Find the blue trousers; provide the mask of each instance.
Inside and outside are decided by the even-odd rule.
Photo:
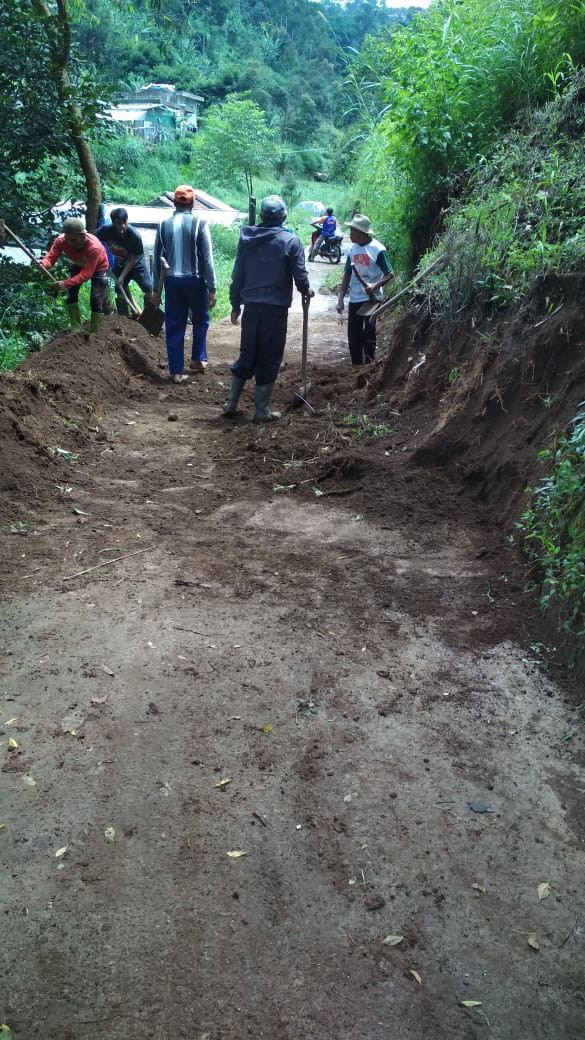
[[[189,311],[192,315],[193,329],[192,360],[207,360],[206,349],[206,335],[209,324],[208,303],[208,290],[204,278],[192,276],[182,277],[167,275],[165,279],[165,334],[169,371],[171,375],[182,374],[184,365],[184,341]]]

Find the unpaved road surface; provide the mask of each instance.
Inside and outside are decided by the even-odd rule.
[[[417,432],[399,425],[385,436],[358,441],[340,416],[358,406],[341,327],[331,307],[323,307],[310,325],[314,386],[329,387],[315,418],[297,411],[277,426],[258,429],[245,416],[231,425],[218,417],[238,334],[225,320],[210,330],[210,371],[183,389],[133,378],[124,404],[105,398],[90,424],[98,433],[75,465],[66,461],[54,501],[28,499],[27,535],[4,526],[3,640],[0,661],[0,855],[3,920],[0,950],[0,1018],[19,1040],[472,1040],[581,1040],[585,1036],[584,753],[582,717],[539,663],[547,657],[497,530],[470,518],[434,473],[411,473],[405,459]],[[290,350],[277,397],[298,380],[299,313],[291,315]]]

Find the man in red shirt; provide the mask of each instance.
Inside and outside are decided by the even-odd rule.
[[[97,237],[86,232],[84,221],[76,217],[67,217],[63,225],[63,233],[55,239],[49,251],[38,263],[42,268],[50,269],[62,253],[70,262],[69,277],[56,282],[54,287],[56,291],[66,290],[66,308],[68,312],[71,328],[81,328],[81,318],[78,301],[79,287],[85,282],[91,279],[90,300],[90,332],[98,332],[103,316],[104,300],[108,290],[107,274],[108,260],[104,247]]]

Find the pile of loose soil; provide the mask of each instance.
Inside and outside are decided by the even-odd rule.
[[[98,336],[82,331],[61,333],[40,353],[31,355],[14,370],[0,375],[0,506],[4,515],[11,515],[16,504],[43,501],[55,481],[61,476],[63,458],[75,463],[79,454],[90,442],[103,439],[98,419],[105,409],[143,393],[145,379],[154,384],[162,382],[162,344],[148,335],[142,327],[126,319],[116,317],[108,320]]]

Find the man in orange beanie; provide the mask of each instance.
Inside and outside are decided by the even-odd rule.
[[[207,330],[208,312],[216,304],[216,287],[211,238],[207,222],[192,212],[195,199],[194,189],[188,185],[178,185],[174,192],[175,212],[160,224],[155,240],[153,274],[154,285],[158,284],[162,257],[168,266],[164,281],[165,297],[165,330],[169,372],[173,383],[183,383],[188,377],[183,374],[184,362],[184,340],[189,312],[192,312],[193,332],[191,367],[194,371],[203,371],[206,365],[205,344],[203,339],[203,358],[201,354],[201,329]]]

